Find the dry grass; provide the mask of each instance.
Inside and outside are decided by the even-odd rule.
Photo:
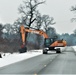
[[[18,52],[19,48],[20,50],[21,41],[17,39],[15,39],[11,41],[10,41],[6,39],[0,39],[0,52],[8,52],[13,53],[14,52]],[[29,43],[28,42],[26,46],[28,50],[37,49],[39,49],[39,46],[30,42]]]

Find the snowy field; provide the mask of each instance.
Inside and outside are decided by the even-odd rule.
[[[31,58],[42,54],[42,50],[31,50],[33,51],[29,51],[25,53],[20,54],[18,53],[12,53],[14,54],[7,53],[3,54],[5,53],[2,53],[2,58],[0,58],[0,67],[1,67],[12,64],[17,62]],[[61,51],[63,51],[65,47],[60,47],[61,49]],[[51,52],[50,50],[48,53]]]
[[[76,52],[76,46],[72,46],[72,47]]]
[[[42,54],[42,50],[38,50],[40,51],[31,51],[24,53],[18,54],[20,53],[12,53],[14,54],[7,53],[3,54],[5,53],[2,53],[2,58],[0,58],[0,67],[2,67],[13,63],[21,61],[27,59],[37,56]]]

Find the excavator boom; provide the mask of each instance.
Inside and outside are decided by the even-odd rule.
[[[43,31],[39,30],[34,30],[26,28],[22,25],[21,25],[20,29],[22,41],[24,45],[26,43],[25,38],[26,40],[26,32],[31,33],[38,34],[44,37],[45,38],[49,38],[47,34]]]

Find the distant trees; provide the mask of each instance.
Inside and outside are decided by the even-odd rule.
[[[55,38],[53,37],[57,36],[57,34],[55,28],[51,27],[50,26],[47,30],[47,33],[50,38]]]
[[[59,40],[64,39],[62,40],[66,40],[67,44],[67,46],[72,46],[76,45],[76,37],[75,33],[70,34],[66,33],[62,34],[61,35],[59,34],[57,35]]]
[[[49,15],[44,15],[46,14],[42,15],[41,14],[38,9],[37,9],[39,5],[43,4],[46,2],[43,0],[26,0],[22,2],[24,3],[19,6],[18,10],[21,15],[13,24],[5,23],[7,24],[3,25],[3,29],[0,31],[3,31],[3,33],[0,33],[1,34],[2,34],[3,39],[5,39],[8,44],[12,46],[12,45],[15,41],[15,45],[14,43],[15,47],[17,43],[17,46],[19,44],[21,39],[20,36],[20,32],[19,31],[20,25],[25,24],[23,25],[29,29],[30,28],[34,28],[38,30],[43,30],[44,31],[49,35],[51,34],[48,32],[52,31],[52,36],[54,32],[55,33],[54,29],[53,32],[50,28],[52,27],[50,26],[56,23],[55,21],[54,23],[54,18],[53,17],[49,17]],[[28,38],[27,39],[27,43],[29,43],[33,46],[34,45],[33,49],[34,48],[38,48],[37,49],[42,47],[44,40],[45,39],[41,38],[43,37],[36,34],[27,33],[26,35]]]
[[[3,27],[4,27],[3,31],[4,35],[3,33],[3,38],[5,38],[10,39],[13,33],[12,25],[7,23],[7,24],[4,25]]]
[[[76,36],[76,28],[73,32],[73,34],[75,34]]]
[[[50,37],[48,38],[56,38],[56,40],[60,40],[62,39],[66,40],[68,46],[75,45],[76,45],[76,30],[74,30],[73,34],[67,34],[69,33],[61,34],[61,35],[56,32],[55,28],[54,28],[50,26],[56,24],[56,21],[55,23],[54,18],[49,16],[50,15],[44,14],[42,15],[37,8],[38,8],[38,6],[45,3],[45,1],[43,0],[25,0],[24,2],[23,0],[23,5],[22,3],[18,9],[19,12],[21,16],[12,24],[6,23],[5,25],[1,24],[0,25],[0,50],[3,50],[7,52],[7,51],[12,52],[13,52],[17,51],[20,47],[21,41],[19,29],[22,24],[29,29],[29,28],[31,29],[35,28],[33,29],[42,30]],[[27,46],[29,50],[32,49],[38,49],[43,48],[44,40],[44,38],[43,37],[36,34],[27,33],[27,44],[28,42]],[[71,9],[71,11],[76,11],[76,6],[72,6]],[[76,18],[73,18],[70,20],[75,21],[76,19]],[[1,41],[2,39],[2,43]]]
[[[2,29],[3,31],[3,26],[4,25],[0,24],[0,38],[2,38],[2,33],[3,35]]]

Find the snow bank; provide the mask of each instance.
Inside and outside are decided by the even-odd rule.
[[[42,54],[42,50],[37,50],[39,51],[34,50],[36,51],[31,51],[24,53],[21,54],[17,53],[12,54],[8,53],[6,53],[5,56],[3,52],[2,54],[2,58],[0,58],[0,67],[1,67],[14,63],[24,60],[37,56]]]
[[[56,48],[60,48],[61,52],[65,50],[66,47],[54,47]]]
[[[76,46],[72,46],[72,47],[76,52]]]

